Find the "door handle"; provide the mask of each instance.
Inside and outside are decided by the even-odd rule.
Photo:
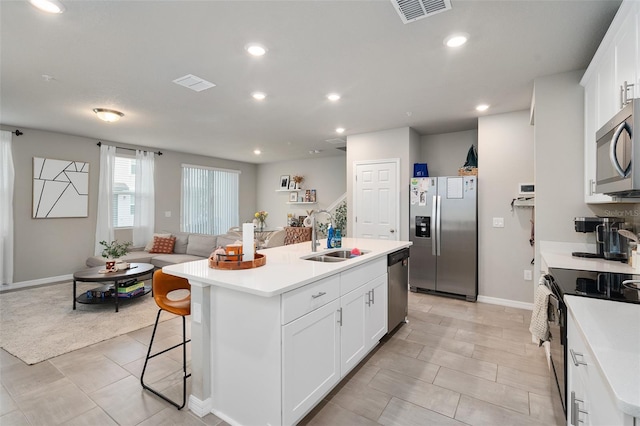
[[[390,233],[394,233],[396,231],[394,229],[390,229]]]
[[[577,357],[581,357],[585,356],[581,353],[574,352],[574,350],[572,349],[570,349],[570,353],[572,358],[572,360],[575,366],[584,365],[588,365],[587,363],[582,360],[578,360]]]
[[[431,223],[430,225],[431,229],[432,251],[432,255],[437,255],[436,242],[436,218],[437,208],[436,210],[437,197],[433,195],[432,200],[432,210]]]
[[[625,170],[623,170],[616,156],[617,145],[621,134],[625,129],[631,138],[632,134],[632,130],[626,121],[618,126],[612,138],[610,145],[609,155],[610,161],[613,166],[620,177],[625,178],[629,175],[631,168],[632,164],[630,163]]]
[[[441,196],[437,196],[437,225],[436,223],[437,231],[437,238],[436,236],[437,242],[437,255],[440,256],[441,252]]]

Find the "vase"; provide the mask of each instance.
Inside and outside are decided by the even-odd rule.
[[[297,190],[301,189],[300,187],[300,183],[296,182],[295,185],[295,189]]]
[[[266,222],[264,221],[259,221],[258,228],[261,233],[264,229],[266,225]]]

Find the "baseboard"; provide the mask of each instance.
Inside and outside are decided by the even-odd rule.
[[[205,401],[200,400],[193,395],[189,396],[188,406],[189,410],[199,417],[204,417],[212,412],[212,399],[208,397]]]
[[[479,295],[477,298],[477,301],[480,302],[516,308],[528,310],[533,310],[533,303],[522,302],[505,299],[491,297]]]
[[[48,277],[39,279],[20,282],[9,284],[4,284],[0,286],[0,292],[13,290],[44,285],[62,282],[69,281],[73,279],[73,274],[69,274],[65,275],[58,276],[52,277]]]

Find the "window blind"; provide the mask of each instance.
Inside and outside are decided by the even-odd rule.
[[[230,228],[239,225],[239,171],[211,168],[182,164],[182,171],[181,229],[184,232],[216,235],[224,233]]]

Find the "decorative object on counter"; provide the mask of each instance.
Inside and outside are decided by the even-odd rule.
[[[312,232],[310,227],[285,227],[285,235],[284,244],[287,245],[294,244],[302,242],[310,241]]]
[[[266,256],[262,254],[256,253],[254,260],[240,261],[233,261],[225,259],[222,255],[214,257],[213,256],[208,259],[209,267],[213,269],[230,270],[235,270],[248,269],[260,267],[266,265]]]
[[[294,175],[292,178],[292,179],[295,184],[295,189],[301,189],[301,185],[304,180],[304,177],[300,175]]]
[[[351,255],[353,256],[357,256],[361,255],[361,251],[357,248],[353,248],[352,250],[351,248]]]
[[[242,260],[243,248],[242,244],[241,244],[233,243],[235,244],[230,244],[226,246],[226,260],[233,261],[237,261]]]
[[[242,243],[242,250],[244,254],[243,260],[250,261],[254,260],[255,252],[254,228],[252,223],[244,223],[242,229],[242,234],[243,238]]]
[[[292,202],[297,202],[298,198],[298,196],[297,192],[291,192],[289,196],[289,201]]]
[[[279,188],[284,190],[288,190],[289,188],[290,175],[282,175],[280,178],[280,184]]]
[[[254,216],[258,221],[258,227],[259,231],[263,231],[266,225],[266,219],[268,216],[268,212],[266,211],[259,211],[254,214]]]

